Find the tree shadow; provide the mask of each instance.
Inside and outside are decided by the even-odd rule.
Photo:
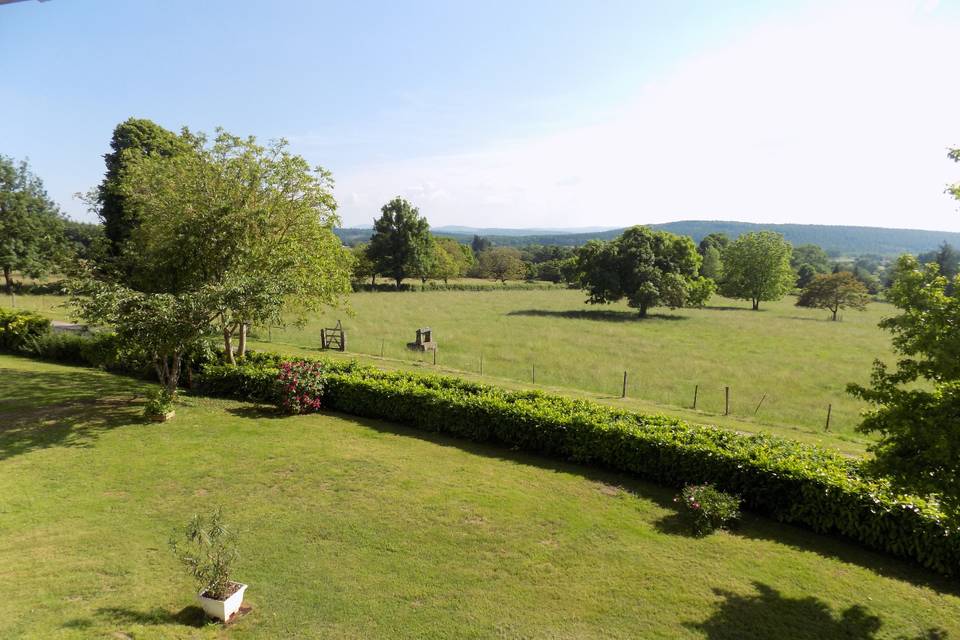
[[[236,417],[247,419],[280,419],[290,417],[290,414],[273,405],[263,404],[252,404],[234,407],[230,407],[225,410]]]
[[[206,615],[201,607],[190,605],[177,612],[173,612],[160,608],[155,608],[149,611],[139,611],[127,608],[117,607],[104,607],[96,610],[95,615],[111,622],[120,624],[155,625],[178,625],[196,628],[200,628],[213,623]],[[65,622],[62,626],[66,628],[85,629],[93,625],[89,619],[76,619]]]
[[[0,460],[50,447],[89,447],[102,431],[143,422],[141,398],[135,393],[131,393],[129,384],[121,385],[109,380],[96,382],[79,368],[76,374],[61,372],[16,370],[14,382],[3,387],[0,409]],[[0,374],[6,374],[9,370],[0,369]]]
[[[753,582],[756,593],[744,595],[714,588],[714,593],[723,598],[712,615],[706,621],[695,623],[684,623],[685,627],[701,632],[710,640],[741,640],[787,638],[794,640],[818,640],[826,638],[843,638],[853,640],[875,640],[883,624],[882,619],[861,605],[853,605],[835,616],[828,604],[812,596],[790,599],[766,584]],[[929,628],[909,640],[941,640],[948,637],[947,631],[939,628]]]
[[[651,313],[641,318],[637,312],[614,310],[586,309],[582,310],[555,310],[527,309],[508,312],[506,315],[511,316],[552,317],[609,322],[641,322],[659,320],[676,321],[687,320],[687,316]]]
[[[689,523],[682,513],[678,512],[674,512],[663,517],[653,523],[654,529],[660,533],[668,535],[672,535],[691,538],[695,538],[699,537],[692,530]]]

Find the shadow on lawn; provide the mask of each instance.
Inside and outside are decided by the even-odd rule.
[[[94,615],[114,623],[133,625],[180,625],[196,628],[200,628],[211,622],[200,607],[194,606],[186,606],[178,612],[172,612],[159,608],[144,612],[126,608],[116,607],[108,607],[97,609]],[[92,626],[92,621],[87,619],[76,619],[64,623],[63,627],[67,628],[84,629]]]
[[[101,431],[142,421],[142,408],[135,395],[128,392],[119,395],[103,396],[102,392],[114,392],[115,388],[91,388],[91,380],[80,371],[75,375],[71,373],[21,371],[17,370],[14,384],[4,385],[2,392],[4,403],[16,409],[0,411],[0,460],[50,447],[88,447]]]
[[[665,320],[670,321],[688,320],[686,316],[665,314],[649,314],[645,317],[640,317],[637,312],[617,310],[586,309],[582,310],[565,310],[561,311],[553,310],[527,309],[511,311],[505,315],[512,316],[549,317],[556,317],[570,319],[582,319],[609,322],[639,322]]]
[[[684,623],[685,627],[701,632],[710,640],[743,640],[777,638],[790,638],[796,640],[818,640],[826,638],[843,638],[853,640],[875,640],[883,624],[881,618],[860,605],[850,606],[836,617],[828,604],[812,596],[797,598],[785,597],[774,588],[759,582],[753,582],[757,593],[745,595],[717,589],[713,592],[724,599],[708,619],[698,623]],[[947,632],[939,628],[929,628],[918,635],[909,637],[900,636],[905,640],[940,640],[948,637]]]

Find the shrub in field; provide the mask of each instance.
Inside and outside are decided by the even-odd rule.
[[[718,529],[727,527],[739,518],[740,498],[720,491],[711,485],[687,485],[674,500],[679,506],[693,534],[700,536],[706,535]]]
[[[49,332],[51,323],[48,319],[28,311],[10,311],[0,308],[0,350],[16,352],[22,352],[31,340],[35,339]]]

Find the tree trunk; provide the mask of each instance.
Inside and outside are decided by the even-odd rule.
[[[395,277],[396,285],[397,290],[400,290],[402,282],[403,277]]]
[[[838,306],[837,308],[835,308],[831,309],[832,313],[832,317],[833,321],[837,321],[837,316],[839,308]]]
[[[167,392],[172,396],[176,393],[178,385],[182,360],[182,356],[180,352],[175,352],[172,356],[172,365],[168,371],[168,379],[166,383]]]
[[[639,313],[639,317],[644,318],[647,316],[647,305],[645,304],[641,304],[643,305],[640,305],[638,313]]]
[[[236,364],[232,344],[232,331],[230,327],[226,327],[223,329],[224,345],[224,352],[230,364]]]
[[[244,357],[246,350],[247,330],[247,326],[248,326],[246,322],[242,322],[240,325],[237,352],[238,357]]]
[[[4,265],[3,270],[6,287],[6,293],[9,295],[13,293],[13,283],[11,267],[8,265]]]
[[[371,277],[371,286],[374,287],[376,286],[376,281],[377,275],[375,272]]]
[[[754,298],[752,301],[752,309],[755,311],[759,309],[759,299]]]

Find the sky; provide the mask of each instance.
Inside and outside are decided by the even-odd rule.
[[[611,227],[689,219],[897,227],[960,231],[958,203],[943,192],[947,184],[960,181],[960,165],[947,160],[947,148],[960,145],[960,83],[956,82],[960,47],[960,0],[768,1],[511,0],[411,2],[325,2],[306,0],[27,0],[0,6],[0,154],[28,160],[63,210],[76,220],[96,219],[73,194],[93,188],[102,177],[112,129],[128,117],[148,118],[168,128],[211,131],[219,125],[236,134],[288,139],[293,151],[333,172],[343,226],[369,226],[383,204],[396,195],[408,198],[434,226],[515,227]]]

